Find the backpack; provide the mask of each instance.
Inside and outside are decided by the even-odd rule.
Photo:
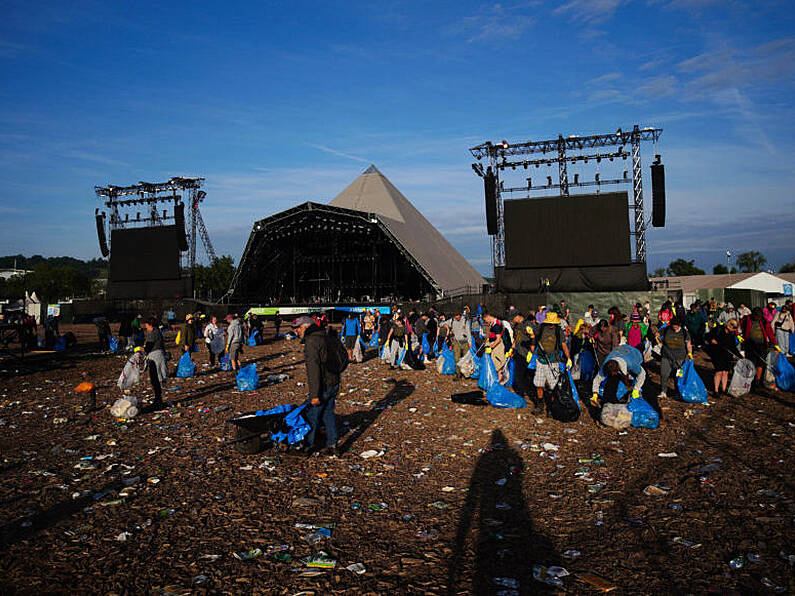
[[[325,339],[326,343],[327,358],[324,364],[328,372],[339,375],[346,370],[349,364],[349,359],[347,351],[345,347],[341,342],[337,332],[333,329],[328,329]]]
[[[550,355],[554,355],[558,346],[558,329],[556,326],[544,324],[542,327],[538,342],[538,344],[544,352]]]

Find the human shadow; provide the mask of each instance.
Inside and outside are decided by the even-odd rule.
[[[75,499],[70,498],[60,502],[45,510],[35,514],[26,520],[29,524],[24,528],[18,520],[8,522],[0,527],[0,552],[17,543],[31,538],[40,532],[47,529],[63,520],[71,517],[93,503],[95,501],[93,494]],[[120,480],[113,480],[97,490],[95,494],[107,491],[117,492],[123,486]]]
[[[352,447],[356,440],[366,432],[378,418],[383,410],[393,407],[405,399],[413,393],[415,386],[404,380],[391,379],[387,382],[394,385],[384,397],[372,405],[370,409],[356,412],[338,418],[338,426],[341,430],[341,437],[342,442],[338,444],[340,452],[345,453]]]
[[[517,593],[544,593],[553,591],[551,586],[534,581],[532,569],[535,564],[546,566],[559,564],[558,556],[550,540],[534,526],[522,489],[523,460],[508,442],[500,429],[494,429],[490,444],[475,464],[465,503],[461,511],[448,573],[447,594],[467,593],[478,594],[494,593],[509,587],[510,580],[515,580]],[[472,535],[475,524],[478,532]],[[468,553],[474,553],[473,561]],[[497,577],[508,581],[502,583]]]

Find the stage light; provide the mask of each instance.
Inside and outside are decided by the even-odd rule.
[[[540,163],[536,162],[535,165],[536,168],[539,168],[540,167]]]
[[[552,186],[552,178],[551,176],[547,176],[548,186]]]
[[[584,159],[584,163],[588,163],[588,159],[586,156]]]
[[[528,188],[531,188],[532,186],[532,178],[530,177],[527,178]]]
[[[597,163],[601,163],[601,156],[599,155],[598,154],[596,159]]]
[[[574,175],[574,184],[579,184],[579,175],[580,174],[576,173]]]
[[[508,149],[509,147],[509,145],[507,141],[503,139],[502,141],[502,145],[503,149]]]
[[[618,128],[616,133],[618,136],[622,136],[622,129],[620,128]]]
[[[628,178],[628,172],[629,171],[625,170],[623,172],[623,178],[626,179]]]
[[[597,171],[597,173],[595,173],[595,181],[598,183],[600,179],[600,175]]]
[[[623,145],[620,145],[618,149],[618,153],[623,153]]]
[[[524,162],[523,163],[523,168],[526,169],[528,168],[528,162],[526,161]]]
[[[511,164],[511,166],[512,170],[516,170],[516,164]]]

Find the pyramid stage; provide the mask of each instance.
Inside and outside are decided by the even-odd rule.
[[[441,234],[375,166],[371,166],[328,204],[307,202],[255,222],[237,269],[230,290],[230,301],[236,303],[262,304],[381,303],[423,299],[434,299],[453,294],[474,294],[482,291],[485,280]]]

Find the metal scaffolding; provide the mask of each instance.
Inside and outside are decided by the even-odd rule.
[[[497,175],[496,194],[497,229],[492,238],[492,262],[494,267],[505,267],[505,251],[503,194],[522,193],[531,198],[531,191],[557,189],[562,197],[570,196],[571,188],[615,184],[630,184],[625,171],[623,177],[601,180],[598,174],[594,181],[579,181],[576,175],[574,181],[569,180],[568,165],[580,161],[587,163],[590,159],[595,161],[632,158],[632,174],[634,225],[632,233],[635,237],[635,262],[646,262],[646,223],[644,214],[640,144],[645,141],[658,142],[663,129],[635,125],[632,129],[625,130],[620,128],[614,133],[583,136],[574,135],[566,137],[560,135],[555,139],[510,143],[504,140],[498,143],[486,142],[471,148],[470,152],[479,162],[485,161]],[[506,188],[500,178],[500,172],[509,169],[549,166],[558,164],[558,184],[553,184],[550,176],[546,185],[532,185],[532,178],[527,178],[528,184],[524,186]],[[588,149],[615,146],[619,149],[606,153],[586,153]],[[518,160],[514,157],[541,153],[543,158]],[[473,164],[473,169],[480,176],[484,175],[482,164]],[[624,150],[625,145],[629,147],[630,151]]]

